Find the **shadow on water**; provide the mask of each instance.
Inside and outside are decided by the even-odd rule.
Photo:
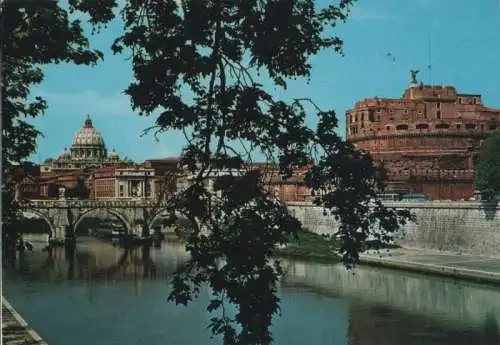
[[[389,343],[394,344],[417,345],[423,344],[428,345],[469,345],[473,344],[490,345],[499,345],[497,320],[486,318],[483,331],[480,325],[461,326],[438,322],[433,318],[402,312],[397,312],[384,306],[352,304],[349,313],[349,345],[385,345]]]
[[[493,312],[489,311],[491,312],[486,313],[484,328],[485,337],[487,340],[489,345],[490,344],[500,344],[500,334],[499,323],[496,316]]]

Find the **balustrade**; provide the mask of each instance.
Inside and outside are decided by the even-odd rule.
[[[162,201],[163,202],[156,203],[149,200],[75,200],[60,199],[56,200],[29,200],[23,204],[24,207],[37,208],[64,208],[68,207],[73,208],[131,208],[154,207],[163,207],[167,205],[167,203]]]

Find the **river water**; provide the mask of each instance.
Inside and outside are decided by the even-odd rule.
[[[35,330],[51,345],[111,345],[154,344],[191,345],[220,344],[220,339],[210,339],[210,333],[206,328],[212,315],[205,311],[210,295],[208,290],[202,291],[198,299],[185,307],[175,305],[167,300],[171,275],[184,261],[186,257],[182,244],[164,243],[161,248],[151,248],[148,254],[140,248],[128,252],[90,237],[79,237],[75,254],[68,257],[63,248],[55,250],[51,255],[42,251],[44,239],[39,235],[31,235],[34,250],[25,254],[3,270],[3,294]],[[285,273],[280,283],[281,316],[276,316],[272,329],[276,345],[319,345],[323,344],[378,345],[448,344],[453,345],[500,344],[500,288],[472,284],[448,279],[366,267],[360,267],[348,272],[341,265],[291,261],[284,261]]]

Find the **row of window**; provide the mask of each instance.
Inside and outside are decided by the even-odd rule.
[[[358,114],[360,120],[363,121],[367,120],[374,123],[374,119],[378,121],[380,118],[380,116],[374,116],[374,110],[370,109],[366,114],[365,112],[359,113],[355,113],[349,116],[349,122],[351,123],[358,122]],[[435,108],[441,109],[441,102],[435,103]],[[481,104],[480,99],[474,99],[473,104]],[[421,109],[417,110],[419,115],[423,115],[424,111]],[[393,113],[395,109],[391,108],[387,108],[389,113]],[[404,114],[409,114],[410,110],[404,108]],[[377,114],[381,113],[381,109],[377,107],[376,112]],[[440,112],[438,109],[437,114],[437,118],[440,118]],[[459,103],[463,103],[460,97],[459,99]],[[469,104],[468,102],[463,104]],[[416,110],[411,110],[412,112]]]
[[[435,129],[448,129],[452,126],[446,123],[439,123],[434,125]],[[416,124],[415,129],[421,130],[430,128],[429,124],[424,123],[420,124]],[[466,123],[464,126],[465,129],[472,130],[476,129],[476,124],[472,123]],[[401,124],[396,126],[396,130],[408,130],[409,126],[405,124]],[[489,125],[488,128],[490,130],[496,130],[498,126],[494,125]],[[463,124],[455,124],[456,129],[461,129]],[[483,124],[481,124],[480,127],[481,131],[485,129]],[[391,129],[391,126],[386,126],[386,129],[389,130]]]
[[[109,191],[113,190],[113,191],[115,190],[114,185],[112,186],[96,186],[95,190],[105,191]]]
[[[481,104],[481,102],[480,98],[472,98],[468,97],[462,98],[463,97],[458,97],[458,100],[457,100],[459,104]]]
[[[430,125],[425,123],[415,125],[415,129],[419,130],[430,129]],[[434,126],[435,129],[449,129],[451,126],[445,123],[439,123]],[[406,124],[399,124],[394,128],[398,131],[408,130],[409,126]],[[466,123],[463,128],[468,130],[472,130],[476,129],[476,125],[472,123]],[[351,127],[351,134],[358,134],[358,127]],[[498,126],[494,125],[489,125],[487,130],[496,130]],[[456,129],[462,129],[462,124],[455,124]],[[392,126],[388,125],[386,127],[387,131],[391,130]],[[483,124],[481,124],[480,127],[481,130],[484,130],[485,128]],[[380,128],[377,129],[380,131]]]

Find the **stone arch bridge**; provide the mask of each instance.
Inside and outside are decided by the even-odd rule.
[[[141,235],[142,231],[141,221],[144,222],[144,209],[146,208],[151,215],[146,223],[151,231],[151,226],[166,210],[166,205],[140,200],[108,200],[104,201],[96,200],[68,200],[60,199],[58,200],[31,200],[22,204],[23,215],[32,214],[37,216],[42,219],[48,224],[53,239],[64,239],[67,235],[67,229],[74,233],[81,222],[85,217],[92,215],[94,211],[100,211],[104,210],[108,213],[115,216],[123,225],[127,234],[134,234]],[[70,230],[68,215],[70,211],[73,219],[73,225]]]

